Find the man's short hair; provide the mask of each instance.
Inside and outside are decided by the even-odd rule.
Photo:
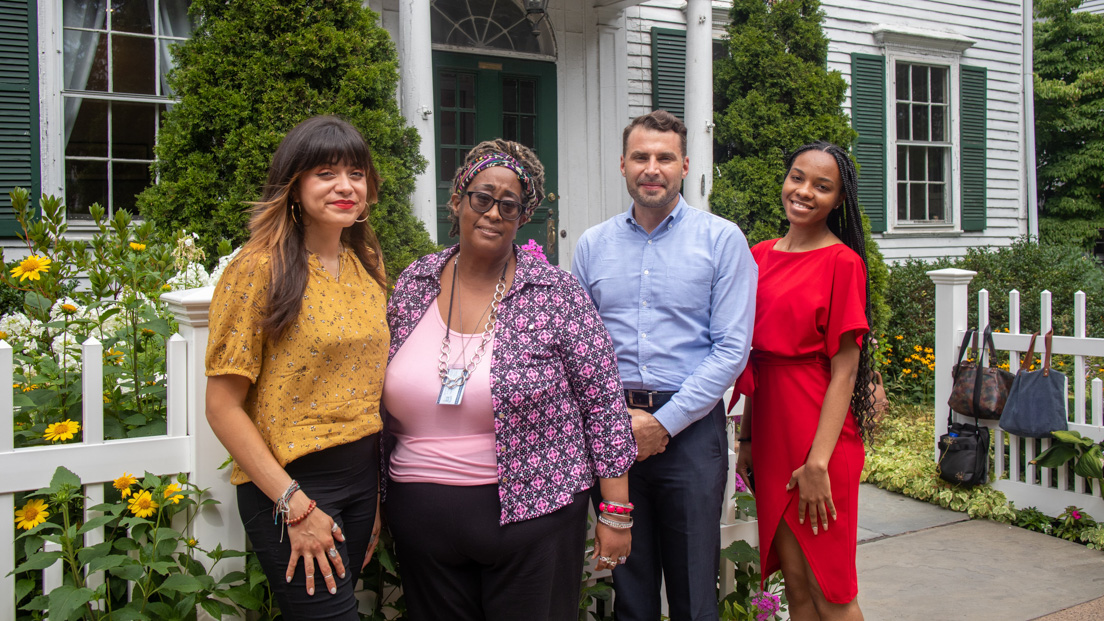
[[[665,110],[660,109],[633,119],[623,132],[623,155],[627,155],[627,143],[632,130],[639,127],[661,132],[675,132],[679,135],[681,154],[684,158],[687,154],[687,129],[684,123],[676,116]]]

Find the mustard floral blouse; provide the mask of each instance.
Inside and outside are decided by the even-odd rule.
[[[206,376],[238,374],[253,381],[243,406],[281,466],[310,453],[354,441],[381,430],[380,398],[390,339],[385,312],[386,294],[361,265],[354,252],[347,248],[340,257],[341,269],[337,278],[325,270],[315,254],[309,257],[309,275],[299,316],[275,345],[262,336],[260,325],[271,275],[267,255],[238,256],[225,270],[215,289],[210,310],[210,332],[206,355]],[[235,463],[231,477],[232,484],[248,483],[249,477]]]

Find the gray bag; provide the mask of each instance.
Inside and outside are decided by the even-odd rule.
[[[1067,380],[1064,374],[1050,368],[1053,330],[1047,332],[1044,339],[1045,345],[1044,363],[1041,369],[1036,371],[1026,370],[1033,360],[1034,349],[1037,332],[1032,334],[1025,360],[1015,377],[999,422],[1001,428],[1017,436],[1033,438],[1050,438],[1053,431],[1067,430]]]

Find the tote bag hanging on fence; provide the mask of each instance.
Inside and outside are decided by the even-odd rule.
[[[937,472],[940,478],[950,483],[970,487],[986,483],[989,470],[989,447],[990,433],[987,427],[981,425],[975,417],[975,424],[959,423],[953,422],[953,416],[948,412],[948,433],[940,436],[938,444],[939,458],[937,465]]]
[[[979,334],[976,329],[971,329],[966,332],[960,348],[958,363],[954,366],[952,391],[948,403],[952,410],[961,414],[978,418],[995,420],[1000,418],[1014,378],[1012,374],[999,368],[981,366],[987,348],[990,364],[993,360],[995,349],[990,326],[986,326],[980,349],[977,342]],[[964,360],[972,339],[974,343],[975,361]]]
[[[1052,347],[1052,330],[1047,332],[1044,338],[1045,353],[1042,368],[1034,372],[1026,370],[1032,363],[1037,332],[1032,334],[1026,357],[1012,385],[999,425],[1004,430],[1021,437],[1038,438],[1049,438],[1052,431],[1067,430],[1067,380],[1064,374],[1050,368]]]

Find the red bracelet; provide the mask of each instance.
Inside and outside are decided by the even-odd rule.
[[[287,519],[285,522],[287,526],[295,525],[301,522],[314,510],[316,506],[316,502],[312,499],[310,501],[306,510],[303,514],[296,518],[292,519]]]
[[[621,503],[603,500],[599,504],[599,512],[621,515],[630,515],[634,507],[633,503]]]

